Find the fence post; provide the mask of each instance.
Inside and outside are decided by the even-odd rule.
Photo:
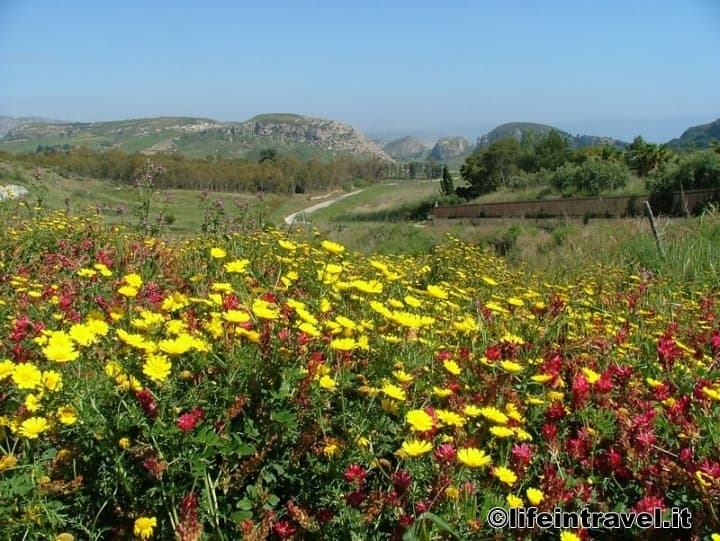
[[[655,239],[658,250],[662,258],[666,257],[661,242],[657,230],[656,222],[651,209],[649,201],[645,200],[645,204],[653,235]]]

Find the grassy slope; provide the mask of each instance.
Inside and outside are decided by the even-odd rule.
[[[660,219],[660,232],[666,254],[664,258],[659,255],[647,221],[641,218],[614,220],[591,220],[587,226],[578,221],[558,220],[493,220],[474,225],[452,223],[433,226],[406,223],[336,222],[337,217],[361,211],[418,202],[437,193],[437,183],[400,181],[396,184],[375,185],[311,215],[311,220],[324,236],[338,240],[350,249],[368,253],[427,253],[448,234],[466,241],[494,246],[514,264],[522,265],[531,271],[545,274],[549,280],[563,276],[581,275],[589,264],[620,264],[635,271],[646,269],[683,282],[704,275],[720,283],[720,214],[708,214],[700,218]],[[69,199],[72,212],[88,211],[103,203],[109,208],[102,214],[107,223],[134,222],[130,211],[120,216],[112,210],[121,204],[130,209],[137,200],[133,188],[100,180],[75,177],[65,178],[48,171],[43,177],[47,206],[54,208],[65,208],[65,198]],[[197,234],[203,221],[201,193],[185,190],[170,190],[169,212],[177,219],[169,231],[173,234]],[[262,201],[263,219],[283,227],[282,217],[322,201],[306,194],[284,197],[269,194]],[[32,170],[12,163],[0,162],[0,185],[19,184],[28,187],[33,195],[32,203],[40,192],[32,177]],[[234,217],[241,215],[233,204],[257,206],[259,202],[254,195],[212,193],[209,202],[221,200]]]

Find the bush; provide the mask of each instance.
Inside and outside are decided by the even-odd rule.
[[[682,189],[696,189],[720,187],[720,154],[708,150],[695,152],[686,155],[678,161],[659,170],[649,178],[649,187],[652,193],[666,193]]]
[[[555,170],[552,175],[551,184],[565,196],[581,194],[595,196],[604,191],[611,191],[625,186],[629,180],[630,172],[626,165],[616,162],[608,161],[592,156],[578,165],[567,163]]]

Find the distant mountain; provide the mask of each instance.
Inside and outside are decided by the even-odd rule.
[[[573,135],[552,126],[543,124],[519,122],[513,122],[501,125],[495,128],[486,134],[478,138],[476,148],[478,149],[485,148],[498,140],[511,137],[521,142],[529,137],[540,135],[545,135],[553,130],[558,131],[563,137],[567,139],[572,148],[581,148],[605,145],[614,146],[620,148],[625,148],[627,143],[609,137],[605,137],[589,135]]]
[[[423,160],[426,156],[429,149],[423,143],[413,136],[407,136],[387,143],[382,147],[386,154],[395,159],[404,161]]]
[[[720,142],[720,118],[709,123],[691,127],[684,131],[680,138],[672,139],[667,145],[677,148],[705,148],[709,147],[711,141],[715,141]]]
[[[52,120],[34,117],[22,117],[18,118],[0,115],[0,140],[11,130],[19,124],[42,123],[47,123],[58,122]]]
[[[363,155],[385,160],[392,160],[381,148],[352,126],[337,121],[307,117],[295,114],[262,114],[244,122],[222,122],[210,119],[178,117],[168,117],[85,123],[26,121],[19,119],[7,123],[8,129],[0,139],[0,150],[21,151],[34,151],[38,147],[61,147],[84,146],[96,150],[119,149],[130,152],[141,152],[149,154],[160,152],[175,152],[191,157],[224,157],[257,159],[263,149],[273,148],[281,155],[291,155],[301,159],[317,158],[326,159],[341,155]]]
[[[430,152],[429,157],[435,161],[446,162],[454,158],[461,157],[473,151],[471,143],[466,139],[462,137],[448,137],[439,139]]]

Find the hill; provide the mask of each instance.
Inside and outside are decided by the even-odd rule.
[[[363,155],[385,160],[391,160],[384,151],[351,125],[331,120],[312,118],[294,114],[262,114],[243,122],[222,122],[210,119],[182,117],[164,117],[101,122],[77,123],[12,119],[4,124],[9,127],[0,140],[0,150],[17,151],[34,151],[39,148],[69,148],[75,146],[85,146],[94,150],[114,149],[151,154],[159,152],[175,152],[191,157],[212,157],[257,159],[263,149],[272,148],[281,154],[294,156],[300,159],[317,158],[326,160],[344,154]]]
[[[521,142],[534,134],[544,135],[553,130],[558,131],[563,137],[567,139],[572,148],[581,148],[604,145],[608,145],[623,148],[627,146],[627,143],[608,137],[589,135],[573,135],[550,125],[534,123],[520,122],[511,122],[499,126],[477,139],[477,149],[484,148],[498,140],[511,137]]]
[[[397,160],[407,161],[418,160],[423,160],[427,156],[428,148],[419,140],[412,136],[408,136],[388,142],[383,146],[383,150],[391,157]]]
[[[473,149],[471,143],[466,139],[462,137],[448,137],[439,139],[431,151],[429,157],[435,161],[446,162],[454,158],[462,157],[470,153]]]
[[[667,145],[676,148],[707,148],[712,141],[720,142],[720,118],[709,123],[691,127],[684,131],[680,138],[672,139]]]

